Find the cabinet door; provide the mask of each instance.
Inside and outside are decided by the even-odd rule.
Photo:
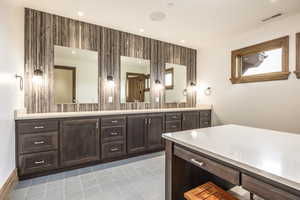
[[[148,115],[148,126],[147,139],[148,149],[158,149],[163,147],[162,142],[162,136],[163,130],[164,118],[162,114],[155,114],[151,115]]]
[[[146,139],[147,131],[147,115],[135,115],[133,116],[128,116],[127,123],[127,148],[128,154],[137,153],[142,152],[146,150],[147,142],[147,137]]]
[[[81,164],[93,161],[100,160],[99,140],[99,136],[98,119],[85,119],[81,120],[67,120],[62,122],[61,133],[61,164],[64,166],[70,166],[74,165]]]
[[[195,129],[199,128],[199,112],[185,112],[183,113],[182,122],[182,130],[186,130]]]

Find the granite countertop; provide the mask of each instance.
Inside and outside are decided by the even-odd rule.
[[[190,111],[205,110],[211,110],[213,106],[209,105],[200,105],[200,106],[189,108],[174,108],[154,109],[150,109],[130,110],[120,110],[104,111],[100,111],[80,112],[63,112],[43,113],[28,114],[26,113],[18,113],[18,111],[15,115],[15,120],[20,120],[39,119],[60,118],[76,117],[95,116],[102,116],[115,115],[132,114],[151,113],[172,112]]]
[[[209,128],[199,129],[188,131],[184,131],[173,133],[167,133],[163,135],[164,138],[194,150],[208,155],[233,165],[244,169],[295,189],[300,191],[300,158],[299,154],[300,150],[300,135],[296,134],[268,130],[235,125],[225,125]]]

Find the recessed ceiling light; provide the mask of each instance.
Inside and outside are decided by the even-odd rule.
[[[79,17],[85,16],[84,15],[84,13],[82,11],[78,11],[77,13]]]
[[[185,43],[187,41],[183,40],[180,40],[181,43]]]
[[[174,3],[172,2],[168,2],[167,5],[168,8],[170,8],[174,6]]]
[[[146,31],[142,28],[138,30],[142,33]]]
[[[76,54],[76,51],[74,50],[73,49],[71,53],[73,54]]]
[[[150,19],[153,21],[162,21],[166,18],[166,14],[160,11],[154,11],[156,12],[152,12],[150,15]]]

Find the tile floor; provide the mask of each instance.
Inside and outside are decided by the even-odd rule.
[[[164,153],[162,152],[152,154],[129,159],[80,169],[28,180],[21,181],[11,195],[11,200],[164,200]]]
[[[164,193],[165,159],[163,151],[153,154],[132,158],[125,160],[108,163],[80,169],[65,172],[47,176],[21,181],[11,195],[11,200],[164,200],[165,198]],[[236,187],[230,192],[241,200],[249,200],[249,193],[241,188],[240,187]],[[260,198],[256,197],[255,200],[263,200]]]

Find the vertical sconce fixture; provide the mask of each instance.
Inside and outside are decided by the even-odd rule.
[[[193,82],[191,82],[189,88],[190,92],[195,92],[197,89],[196,84]]]
[[[212,92],[211,87],[206,88],[204,91],[204,93],[206,96],[210,96]]]
[[[107,79],[108,87],[111,88],[113,88],[115,84],[114,85],[114,81],[113,76],[109,75],[108,74]]]
[[[35,69],[34,72],[33,79],[32,79],[34,83],[39,83],[37,84],[41,83],[43,75],[43,71],[40,69]]]
[[[156,89],[161,90],[163,87],[160,81],[158,79],[157,81],[156,79],[155,84]]]
[[[23,89],[23,77],[17,74],[15,76],[16,80],[17,79],[19,78],[20,80],[19,85],[21,92]]]

